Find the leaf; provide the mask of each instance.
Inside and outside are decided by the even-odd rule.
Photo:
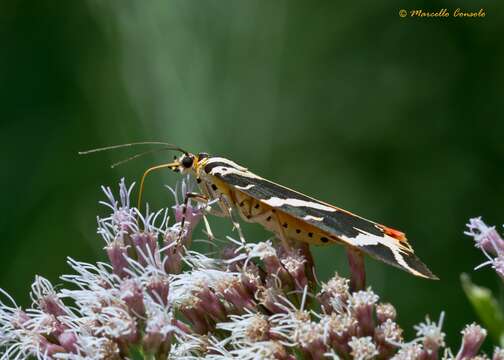
[[[153,356],[148,355],[144,355],[142,347],[137,345],[133,345],[135,346],[130,346],[129,350],[130,350],[129,358],[133,360],[144,360],[149,359],[147,360],[153,359]]]
[[[504,346],[504,315],[496,300],[488,288],[478,286],[473,283],[468,275],[464,273],[461,277],[462,286],[467,297],[472,305],[484,327],[487,329],[490,335],[494,340],[499,342],[501,346]]]

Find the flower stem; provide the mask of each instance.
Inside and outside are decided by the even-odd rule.
[[[351,276],[351,280],[350,285],[352,293],[353,292],[365,289],[366,276],[365,271],[364,255],[359,251],[355,250],[351,248],[347,248],[347,255],[350,268]]]

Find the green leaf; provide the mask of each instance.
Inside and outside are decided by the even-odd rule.
[[[130,358],[133,360],[140,360],[153,359],[153,357],[148,355],[144,355],[142,347],[137,345],[132,345],[134,346],[130,346],[129,350],[130,350],[129,358]]]
[[[499,342],[501,346],[504,346],[504,315],[496,300],[489,289],[475,285],[467,274],[462,274],[461,277],[462,286],[466,295],[480,319],[481,322],[488,331],[490,335],[495,341]]]

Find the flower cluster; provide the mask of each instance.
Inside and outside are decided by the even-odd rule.
[[[22,310],[7,293],[2,292],[5,301],[0,303],[0,333],[1,359],[23,359],[34,357],[41,359],[203,359],[214,360],[237,359],[276,359],[283,360],[306,359],[437,359],[441,353],[447,359],[475,359],[487,332],[476,324],[464,328],[461,348],[455,357],[445,346],[442,322],[434,323],[427,319],[416,327],[417,337],[407,343],[403,338],[403,331],[396,321],[396,310],[391,304],[380,302],[379,296],[370,289],[353,290],[349,280],[337,275],[320,285],[316,279],[313,260],[308,247],[303,246],[287,251],[268,240],[256,243],[238,241],[228,236],[218,257],[191,251],[192,235],[196,225],[203,219],[207,235],[213,237],[206,218],[204,206],[178,203],[173,207],[175,221],[170,225],[168,209],[142,214],[129,203],[132,189],[121,180],[118,200],[109,188],[104,188],[109,216],[98,219],[98,233],[103,237],[108,261],[90,264],[68,259],[73,274],[60,277],[68,286],[55,288],[49,281],[39,276],[35,278],[31,292],[32,308]],[[493,359],[504,359],[504,351],[497,348]]]
[[[474,239],[475,247],[479,248],[487,258],[488,260],[475,268],[477,269],[490,265],[503,280],[504,278],[504,240],[497,231],[494,226],[489,226],[479,217],[470,219],[467,225],[467,229],[464,233]]]

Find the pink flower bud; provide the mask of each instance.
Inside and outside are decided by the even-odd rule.
[[[226,312],[223,305],[214,293],[207,287],[203,285],[202,289],[195,295],[201,300],[199,304],[204,310],[208,316],[216,321],[224,321],[226,318]]]
[[[60,300],[51,283],[46,279],[40,276],[36,276],[34,281],[32,285],[32,291],[31,296],[34,303],[45,313],[52,316],[56,320],[57,317],[68,314],[65,307],[61,300]]]
[[[396,319],[396,314],[397,316],[396,310],[392,304],[388,303],[381,303],[376,306],[376,313],[377,319],[380,324],[388,320],[389,319],[393,321]]]
[[[504,360],[504,349],[499,347],[495,347],[493,355],[492,360]]]
[[[55,317],[61,316],[66,314],[66,311],[64,310],[64,306],[61,302],[56,295],[51,294],[42,297],[39,299],[39,303],[40,309],[46,313],[54,316]]]
[[[282,304],[283,302],[280,297],[284,293],[277,288],[273,287],[262,287],[257,291],[256,297],[265,308],[272,313],[283,313],[286,311],[278,304]]]
[[[224,260],[230,260],[235,258],[236,257],[237,253],[236,252],[237,248],[238,247],[233,244],[231,245],[225,246],[221,251],[221,258]],[[235,260],[227,262],[227,270],[230,272],[237,272],[241,271],[241,270],[245,264],[245,260],[243,259],[237,260],[235,259]]]
[[[427,317],[425,322],[415,326],[415,330],[417,330],[417,336],[419,336],[418,340],[422,340],[423,345],[422,354],[422,359],[430,359],[434,360],[438,358],[439,348],[445,346],[444,337],[445,339],[445,333],[442,332],[442,326],[444,318],[444,313],[441,313],[440,318],[437,324],[433,322]]]
[[[77,351],[76,343],[77,341],[77,337],[74,332],[70,331],[71,330],[67,330],[63,332],[58,336],[58,341],[61,346],[67,351],[72,353],[76,353]]]
[[[391,358],[391,360],[422,360],[427,357],[425,357],[424,351],[421,344],[420,344],[412,342],[403,345],[396,355]]]
[[[165,257],[164,262],[164,267],[166,272],[170,274],[176,274],[180,273],[182,266],[182,247],[178,246],[178,237],[180,234],[179,230],[171,228],[166,231],[163,241],[163,253]]]
[[[21,329],[25,328],[25,327],[30,319],[30,318],[27,313],[20,309],[16,309],[11,320],[11,325],[12,325],[14,329]]]
[[[138,255],[138,260],[140,264],[145,266],[148,263],[146,258],[153,254],[156,254],[158,250],[157,235],[151,232],[136,232],[131,235],[131,239],[134,245]]]
[[[234,278],[235,279],[222,280],[216,284],[216,291],[230,303],[234,305],[235,310],[237,313],[241,313],[245,311],[245,309],[253,310],[256,306],[255,302],[250,293],[244,285],[240,279]]]
[[[466,224],[469,230],[463,233],[474,238],[475,246],[491,254],[496,255],[504,253],[504,240],[499,234],[494,227],[489,227],[480,217],[470,219],[468,224]]]
[[[283,266],[287,271],[292,278],[297,289],[302,291],[306,287],[308,283],[308,279],[305,271],[305,267],[306,259],[298,253],[294,253],[280,259]]]
[[[358,323],[351,315],[343,313],[344,314],[337,314],[333,312],[329,315],[323,318],[324,327],[328,337],[329,344],[341,355],[348,354],[351,350],[348,343],[351,338],[357,334],[357,329]]]
[[[373,314],[374,306],[378,300],[378,296],[371,290],[369,289],[366,291],[359,291],[352,294],[348,301],[350,308],[351,312],[355,318],[358,322],[359,326],[359,334],[368,336],[373,334],[374,330],[374,323]]]
[[[268,274],[279,278],[284,285],[290,283],[290,277],[287,270],[283,267],[279,259],[276,254],[266,255],[263,260],[265,269]]]
[[[200,300],[198,298],[194,298],[189,302],[180,307],[181,312],[187,319],[191,324],[195,333],[201,334],[205,334],[210,331],[211,327],[206,317],[206,313],[199,304]]]
[[[334,311],[340,312],[346,305],[346,303],[350,295],[349,290],[349,280],[339,276],[336,272],[335,275],[326,283],[322,284],[322,288],[320,292],[317,296],[317,298],[325,311],[327,313]]]
[[[152,314],[147,318],[144,335],[142,339],[142,343],[144,351],[149,354],[155,354],[155,358],[166,358],[170,350],[173,330],[177,328],[171,324],[173,323],[171,315],[167,314],[164,309],[156,314]]]
[[[456,357],[456,360],[465,360],[470,359],[478,353],[481,346],[487,335],[487,331],[480,326],[474,323],[470,325],[467,325],[461,333],[463,336],[462,344],[460,349]]]
[[[313,256],[311,252],[309,244],[305,243],[299,243],[301,244],[297,244],[299,253],[305,260],[306,261],[305,266],[306,270],[306,274],[309,281],[313,283],[316,283],[316,279],[315,266]]]
[[[45,337],[39,336],[39,344],[38,344],[40,351],[40,353],[45,354],[48,356],[52,356],[58,353],[66,353],[67,351],[65,348],[60,345],[49,342]]]
[[[184,323],[183,322],[176,319],[172,319],[172,325],[179,329],[180,330],[184,333],[189,334],[192,332],[189,326]]]
[[[262,280],[261,282],[260,272],[257,266],[249,262],[246,269],[243,269],[241,276],[241,280],[243,285],[250,295],[256,294],[260,286],[262,286]]]
[[[142,317],[145,313],[145,306],[144,304],[142,287],[138,281],[131,279],[126,279],[120,286],[120,293],[121,299],[125,302],[128,307],[129,311],[136,316]]]
[[[375,345],[372,341],[372,337],[364,337],[356,338],[358,337],[353,337],[349,344],[353,358],[362,360],[373,359],[378,355],[378,352]]]
[[[149,280],[148,284],[146,285],[146,289],[148,293],[152,298],[153,300],[161,305],[168,305],[169,284],[168,279],[160,276],[152,276]]]
[[[374,338],[379,353],[382,358],[390,358],[393,353],[395,352],[396,348],[395,344],[401,343],[403,339],[402,334],[403,331],[396,323],[390,319],[387,319],[375,329]]]
[[[129,277],[126,271],[124,270],[128,268],[127,255],[128,257],[127,251],[127,247],[123,245],[122,240],[116,239],[105,247],[108,257],[113,269],[114,273],[121,278]]]
[[[315,360],[319,360],[326,359],[325,354],[328,350],[325,344],[324,339],[324,333],[323,328],[320,324],[313,322],[299,322],[294,334],[294,338],[300,345],[303,352],[308,355],[305,357]]]

